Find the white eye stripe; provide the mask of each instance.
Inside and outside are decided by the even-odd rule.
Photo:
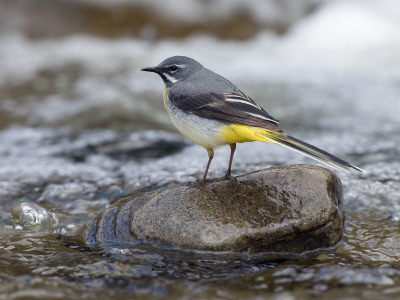
[[[188,65],[182,64],[173,64],[167,67],[169,69],[174,66],[176,66],[178,68],[184,68]]]

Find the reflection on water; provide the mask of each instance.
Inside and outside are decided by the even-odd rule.
[[[227,19],[235,15],[235,9],[228,9],[217,27],[217,33],[201,18],[223,2],[215,0],[205,2],[206,7],[197,10],[195,1],[186,1],[193,18],[179,23],[186,33],[173,35],[174,10],[166,11],[164,22],[123,32],[124,23],[113,25],[111,35],[97,30],[110,23],[95,23],[108,11],[88,2],[73,4],[66,1],[33,10],[28,2],[0,2],[0,191],[0,299],[22,299],[103,298],[124,299],[135,296],[145,299],[310,299],[316,297],[326,299],[398,299],[400,295],[400,169],[399,66],[400,41],[398,33],[400,14],[389,1],[369,2],[347,1],[281,1],[282,8],[273,1],[248,1],[245,17],[252,19],[253,32],[232,36]],[[156,189],[197,180],[201,177],[207,154],[201,147],[193,145],[175,132],[164,110],[161,99],[162,85],[158,78],[141,73],[139,68],[157,63],[166,57],[178,54],[191,55],[208,67],[229,78],[264,106],[271,115],[281,120],[282,127],[291,134],[323,148],[363,168],[365,174],[338,173],[344,185],[345,237],[338,249],[311,260],[299,261],[253,262],[146,248],[128,248],[112,246],[102,249],[91,249],[61,239],[58,234],[71,236],[84,224],[114,201],[127,194]],[[257,142],[238,145],[233,172],[238,174],[276,165],[311,161],[280,147]],[[52,28],[49,24],[58,25],[57,18],[47,20],[48,16],[57,16],[65,6],[73,8],[75,16],[83,16],[97,9],[98,13],[72,27]],[[230,149],[217,149],[209,178],[224,175]],[[34,27],[39,11],[45,22]],[[122,1],[109,11],[121,12]],[[170,27],[156,35],[157,26]],[[274,21],[277,15],[283,18],[284,24]],[[266,13],[268,4],[273,14]]]

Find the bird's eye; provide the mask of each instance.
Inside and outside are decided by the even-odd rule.
[[[175,65],[171,65],[173,66],[170,66],[169,70],[170,68],[170,71],[175,72],[177,71],[178,67]]]

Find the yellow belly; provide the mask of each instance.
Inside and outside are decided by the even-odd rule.
[[[267,137],[277,134],[277,132],[258,127],[256,127],[240,124],[232,123],[221,127],[221,133],[223,137],[225,144],[241,143],[244,142],[261,141],[275,143],[275,142]]]

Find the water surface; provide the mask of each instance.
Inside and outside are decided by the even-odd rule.
[[[116,299],[294,299],[398,299],[400,295],[400,161],[400,117],[400,67],[399,12],[388,2],[330,1],[315,8],[306,1],[298,7],[296,18],[288,19],[285,31],[261,22],[254,9],[250,10],[258,28],[254,34],[233,38],[229,35],[212,35],[203,28],[200,33],[157,39],[146,34],[140,36],[96,34],[89,30],[69,30],[33,36],[25,27],[4,27],[0,34],[0,282],[0,299],[97,299],[106,297]],[[129,248],[113,245],[100,249],[91,249],[72,243],[66,243],[59,235],[72,236],[80,227],[114,201],[127,194],[155,190],[200,179],[207,160],[206,150],[187,141],[175,131],[166,114],[161,100],[162,82],[156,75],[139,72],[140,68],[157,64],[166,57],[177,54],[192,56],[208,67],[229,78],[263,106],[271,115],[280,120],[282,128],[290,134],[320,147],[361,167],[365,173],[337,173],[344,185],[345,233],[343,242],[338,248],[311,259],[295,261],[252,262],[190,253],[166,252],[148,248]],[[256,142],[238,145],[233,167],[235,175],[277,165],[296,163],[314,163],[308,159],[275,145]],[[209,173],[210,178],[223,175],[227,166],[229,148],[218,149]],[[17,14],[27,13],[22,5]]]

